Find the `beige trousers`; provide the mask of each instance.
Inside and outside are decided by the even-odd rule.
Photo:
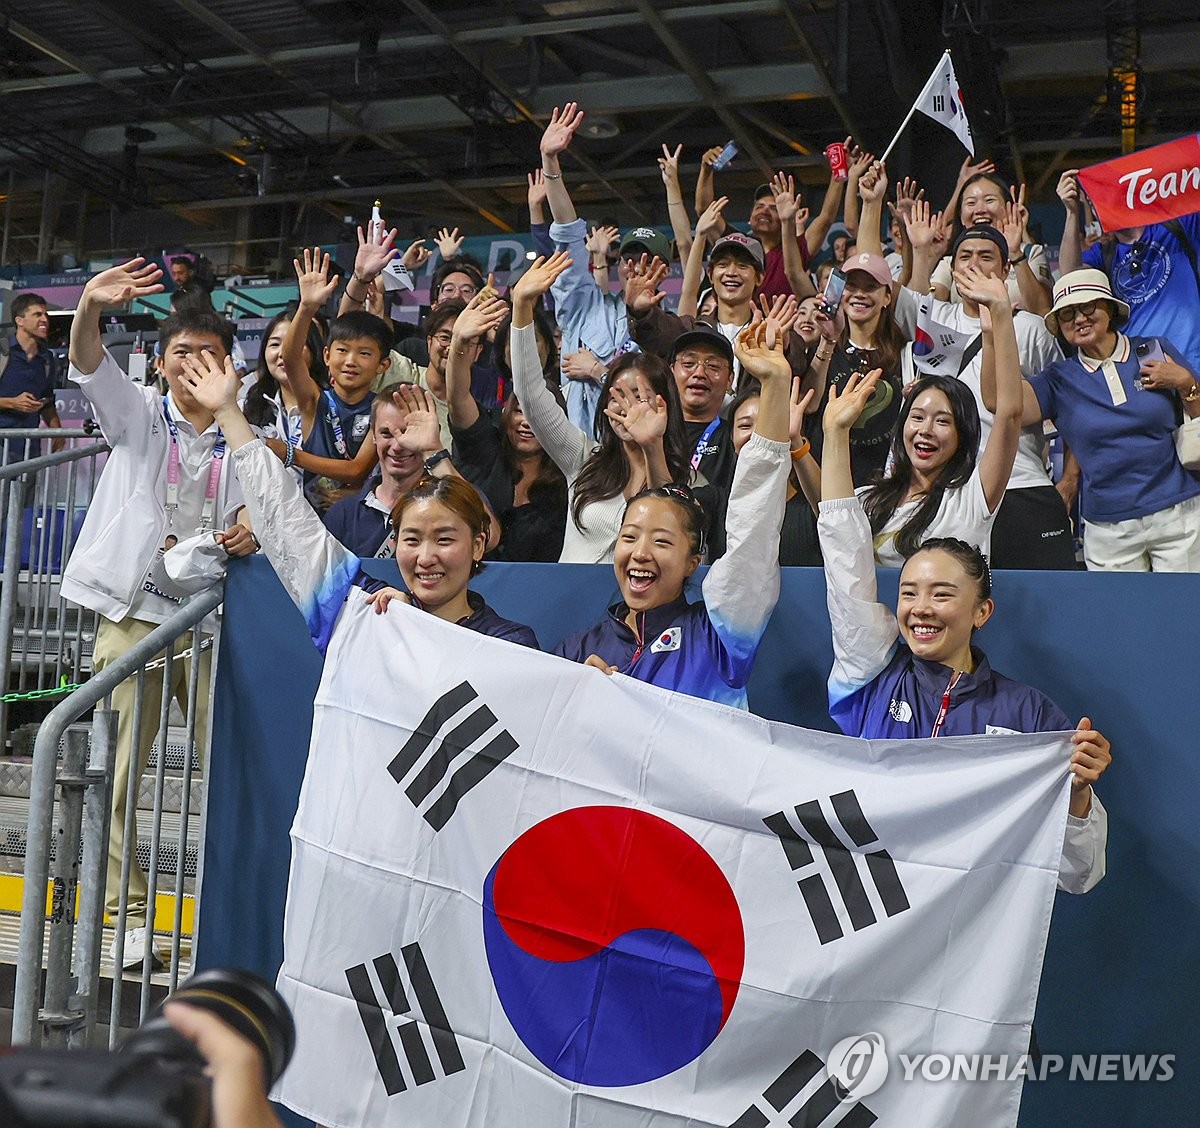
[[[119,712],[112,800],[106,884],[106,911],[115,925],[120,902],[122,855],[127,832],[135,841],[129,877],[126,930],[146,925],[147,878],[136,856],[136,806],[133,825],[126,828],[125,817],[129,786],[136,786],[146,768],[159,724],[162,704],[164,668],[160,667],[145,672],[144,697],[138,732],[133,731],[138,679],[135,675],[120,684],[112,693],[112,707]],[[126,653],[155,629],[158,624],[131,618],[115,623],[101,616],[92,659],[97,672]],[[211,672],[211,648],[201,653],[194,741],[202,753],[205,748],[208,722],[208,702]],[[186,715],[192,660],[191,656],[172,661],[170,692]],[[173,652],[177,655],[191,647],[191,631],[176,640]],[[136,746],[136,771],[131,782],[130,765]]]

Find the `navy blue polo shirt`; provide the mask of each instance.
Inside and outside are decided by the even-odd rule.
[[[0,375],[0,397],[12,398],[26,392],[47,403],[34,412],[0,410],[0,428],[37,428],[41,421],[41,410],[53,404],[56,372],[54,355],[48,346],[43,345],[31,360],[13,334],[8,341],[9,351],[7,363]],[[25,458],[25,443],[9,443],[8,461],[17,461]],[[4,452],[0,449],[0,461]]]
[[[374,496],[374,491],[379,482],[379,475],[372,475],[357,494],[341,499],[331,506],[324,516],[324,522],[328,531],[349,550],[360,558],[374,558],[391,531],[390,513],[384,509]]]

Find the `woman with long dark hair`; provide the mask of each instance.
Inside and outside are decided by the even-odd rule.
[[[954,536],[989,552],[991,528],[1011,472],[1020,433],[1021,379],[1011,308],[1005,283],[972,267],[955,274],[957,285],[991,315],[982,319],[984,366],[994,363],[998,388],[995,420],[987,444],[976,458],[980,434],[978,410],[971,390],[956,379],[936,375],[922,378],[904,400],[891,445],[891,466],[887,473],[871,485],[855,488],[850,459],[850,433],[882,375],[878,369],[861,377],[855,374],[841,392],[831,387],[823,419],[824,447],[820,473],[822,502],[857,495],[871,527],[876,560],[880,565],[898,567],[930,536]]]
[[[545,382],[532,325],[535,302],[572,263],[565,251],[546,260],[536,260],[513,287],[512,343],[511,350],[515,391],[535,436],[566,477],[570,502],[561,562],[583,563],[610,562],[628,499],[645,489],[689,482],[690,470],[683,421],[675,380],[659,358],[642,353],[624,353],[612,364],[600,395],[592,437],[573,425]]]
[[[883,473],[895,424],[901,412],[903,379],[901,359],[905,340],[892,315],[892,278],[886,261],[879,254],[856,254],[843,265],[847,280],[841,303],[833,320],[818,310],[809,315],[821,332],[804,381],[805,390],[812,389],[815,416],[807,430],[815,458],[820,462],[823,436],[819,421],[831,388],[843,389],[851,376],[877,369],[882,373],[870,400],[850,433],[852,475],[856,486],[868,485]]]
[[[557,561],[562,551],[567,511],[567,485],[562,473],[542,447],[527,420],[515,393],[508,394],[498,423],[482,411],[471,392],[470,360],[475,344],[491,330],[496,329],[496,361],[507,382],[512,370],[509,354],[511,320],[506,302],[485,292],[475,296],[456,319],[446,369],[447,399],[457,465],[463,475],[486,495],[501,523],[502,539],[490,558],[512,561]],[[535,321],[543,373],[557,377],[557,353],[549,327]]]
[[[267,438],[300,445],[313,428],[320,392],[327,380],[323,359],[323,341],[320,330],[315,320],[310,323],[302,354],[302,362],[312,379],[292,379],[283,360],[284,344],[294,311],[286,309],[273,317],[264,330],[255,381],[248,389],[242,408],[247,420]],[[297,480],[301,480],[302,472],[296,467]]]

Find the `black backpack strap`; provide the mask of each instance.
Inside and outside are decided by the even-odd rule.
[[[975,357],[981,351],[983,342],[982,333],[976,335],[963,352],[957,374],[959,377],[971,363]]]

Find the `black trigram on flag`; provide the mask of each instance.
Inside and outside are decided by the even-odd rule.
[[[938,94],[933,96],[933,108],[936,113],[944,113],[946,108],[945,96]]]
[[[775,1114],[784,1114],[825,1070],[825,1064],[813,1051],[805,1050],[765,1091],[762,1097],[752,1105],[729,1128],[766,1128],[784,1123]],[[841,1088],[834,1079],[826,1075],[819,1086],[813,1088],[785,1122],[793,1128],[817,1128],[837,1110],[844,1109],[849,1102],[843,1100]],[[853,1102],[844,1116],[836,1121],[837,1128],[869,1128],[878,1117],[860,1102]]]
[[[412,735],[389,765],[387,770],[400,785],[417,768],[404,792],[417,809],[442,787],[422,815],[435,831],[442,829],[454,813],[460,800],[518,747],[516,740],[502,728],[484,743],[484,738],[498,722],[489,707],[481,702],[469,711],[442,735],[440,731],[478,699],[478,693],[466,680],[440,697],[427,712]],[[469,750],[470,755],[451,772],[456,761]]]
[[[781,811],[762,820],[779,839],[789,863],[798,876],[798,886],[822,945],[843,937],[844,932],[822,870],[810,844],[820,847],[850,924],[856,932],[878,921],[855,855],[862,851],[868,875],[886,915],[891,917],[911,907],[892,858],[883,847],[867,852],[863,849],[877,843],[878,837],[868,822],[853,791],[845,791],[828,799],[840,828],[858,850],[852,850],[833,830],[816,799],[794,808],[803,837]]]
[[[377,987],[365,963],[357,965],[345,971],[351,994],[355,1001],[387,1094],[391,1096],[407,1090],[406,1071],[401,1068],[396,1043],[407,1064],[407,1077],[417,1086],[433,1081],[436,1075],[419,1023],[414,1017],[395,1025],[394,1020],[410,1014],[412,1008],[394,957],[389,952],[372,960]],[[414,943],[400,949],[418,1012],[427,1027],[434,1052],[445,1076],[464,1070],[465,1065],[419,945]]]

